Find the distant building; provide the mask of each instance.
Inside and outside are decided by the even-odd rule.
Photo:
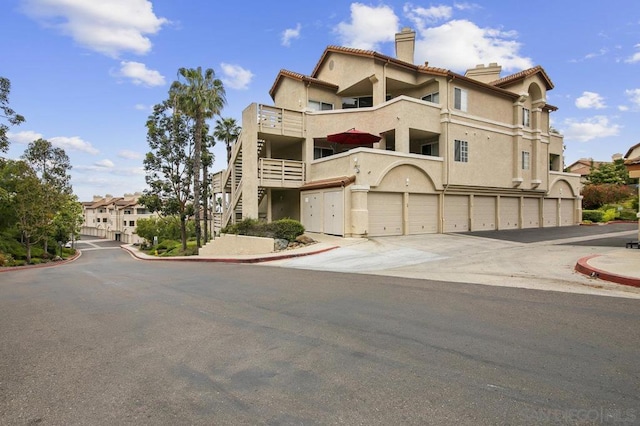
[[[157,216],[148,212],[146,208],[138,203],[138,198],[143,194],[139,193],[125,194],[124,197],[115,197],[109,194],[103,196],[94,196],[92,201],[82,202],[84,221],[81,228],[81,234],[93,236],[118,241],[125,243],[139,243],[144,240],[137,236],[135,231],[138,220]]]
[[[582,183],[585,183],[587,181],[587,177],[591,172],[592,169],[597,169],[603,164],[612,164],[614,161],[622,159],[622,154],[617,153],[612,156],[612,161],[596,161],[591,158],[582,158],[576,161],[567,167],[566,171],[570,173],[579,174]]]

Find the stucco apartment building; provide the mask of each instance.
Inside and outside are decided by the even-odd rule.
[[[135,230],[138,220],[144,218],[149,218],[156,215],[148,212],[147,208],[137,203],[141,193],[134,194],[125,194],[124,197],[115,197],[109,194],[103,196],[94,196],[92,201],[82,203],[84,220],[81,229],[81,234],[118,241],[125,243],[139,243],[144,241],[136,235]]]
[[[229,167],[213,176],[213,191],[225,200],[218,222],[223,226],[245,218],[262,218],[270,221],[286,217],[300,220],[308,231],[353,237],[439,233],[574,225],[581,221],[580,176],[563,172],[563,136],[550,131],[549,114],[557,109],[546,102],[546,93],[555,86],[540,65],[502,78],[499,64],[479,65],[463,75],[444,69],[414,64],[415,33],[407,28],[396,35],[396,58],[371,51],[332,46],[326,48],[310,75],[281,70],[270,91],[275,106],[252,104],[243,111],[241,134],[233,148]],[[329,136],[353,129],[381,137],[378,142],[359,145],[335,143]]]

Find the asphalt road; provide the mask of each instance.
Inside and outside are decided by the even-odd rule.
[[[55,267],[0,273],[0,424],[88,425],[139,424],[264,424],[268,425],[365,424],[614,424],[640,424],[640,303],[636,300],[442,282],[249,265],[135,261],[120,248],[92,249],[73,263]]]

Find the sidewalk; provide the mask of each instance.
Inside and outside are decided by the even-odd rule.
[[[238,263],[261,263],[270,266],[353,273],[358,273],[494,285],[595,294],[640,296],[640,249],[560,245],[594,237],[590,236],[532,243],[523,243],[490,239],[462,234],[435,234],[368,239],[364,238],[344,238],[322,234],[308,233],[318,243],[295,249],[258,255],[167,257],[150,256],[140,252],[134,246],[122,246],[134,256],[145,260]],[[614,286],[620,283],[627,287]]]

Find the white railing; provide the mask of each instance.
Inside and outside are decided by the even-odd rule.
[[[303,116],[301,112],[295,111],[263,105],[258,105],[258,117],[259,131],[267,133],[302,137],[303,131]]]
[[[304,162],[291,160],[274,159],[266,158],[261,158],[259,161],[258,174],[260,186],[270,187],[295,188],[302,186],[305,180],[305,166]]]

